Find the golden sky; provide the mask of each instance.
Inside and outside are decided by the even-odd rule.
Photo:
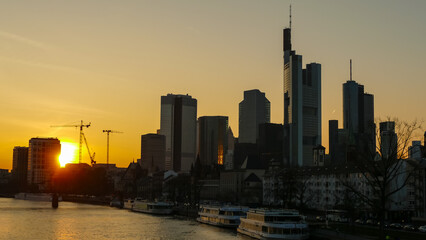
[[[92,151],[96,152],[97,163],[106,162],[106,134],[102,133],[103,128],[125,132],[121,134],[110,134],[110,160],[123,168],[140,156],[140,134],[155,133],[160,126],[160,96],[168,93],[189,94],[198,100],[198,116],[215,115],[229,116],[231,129],[238,135],[238,103],[243,99],[243,90],[258,89],[265,93],[271,104],[271,122],[283,123],[282,29],[288,26],[288,7],[291,1],[277,0],[226,0],[204,1],[192,0],[146,1],[78,0],[70,1],[37,0],[33,1],[0,1],[0,168],[11,169],[13,146],[27,146],[31,137],[57,137],[61,140],[78,143],[79,131],[74,128],[51,128],[50,125],[77,124],[82,120],[93,123],[85,132]],[[349,59],[353,59],[353,79],[365,86],[365,91],[375,95],[375,117],[398,117],[403,120],[426,119],[426,112],[423,107],[426,84],[424,71],[426,64],[426,1],[363,1],[313,0],[309,1],[293,1],[292,44],[297,53],[303,55],[303,63],[317,62],[322,64],[322,97],[323,145],[328,147],[328,120],[337,119],[342,127],[342,84],[349,79]],[[84,150],[83,162],[91,162]]]

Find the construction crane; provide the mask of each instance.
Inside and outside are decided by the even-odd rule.
[[[96,161],[94,159],[95,155],[95,151],[92,156],[92,154],[91,154],[88,144],[87,140],[83,132],[82,137],[83,135],[84,139],[87,149],[88,153],[91,160],[91,164],[92,166],[96,164]]]
[[[111,130],[103,130],[104,133],[107,133],[107,166],[109,166],[109,137],[110,133],[123,133],[123,132]]]
[[[80,129],[79,149],[79,165],[82,161],[82,145],[83,139],[84,139],[88,152],[89,156],[91,160],[91,164],[94,165],[96,162],[94,160],[95,153],[92,154],[94,155],[91,155],[86,138],[83,131],[83,128],[87,128],[91,126],[91,125],[90,121],[88,124],[83,124],[83,120],[81,120],[81,123],[77,125],[54,125],[50,127],[79,127]]]

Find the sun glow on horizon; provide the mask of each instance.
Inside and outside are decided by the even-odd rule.
[[[76,144],[75,143],[67,142],[61,142],[61,153],[59,157],[60,167],[66,167],[64,166],[68,163],[75,163],[78,161],[77,156],[77,152],[78,148]]]

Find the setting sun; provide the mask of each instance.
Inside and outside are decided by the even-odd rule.
[[[78,148],[76,144],[68,142],[61,142],[61,153],[59,157],[60,167],[66,167],[64,166],[68,163],[74,163],[78,161],[77,156],[77,152]]]

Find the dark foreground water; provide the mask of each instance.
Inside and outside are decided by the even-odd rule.
[[[66,202],[59,202],[59,209],[52,209],[50,202],[39,202],[4,198],[0,198],[0,239],[119,239],[189,239],[214,240],[219,239],[223,240],[232,239],[252,239],[245,236],[238,234],[234,230],[223,229],[199,223],[194,221],[182,220],[176,219],[172,217],[161,217],[155,216],[102,206],[90,205]]]

